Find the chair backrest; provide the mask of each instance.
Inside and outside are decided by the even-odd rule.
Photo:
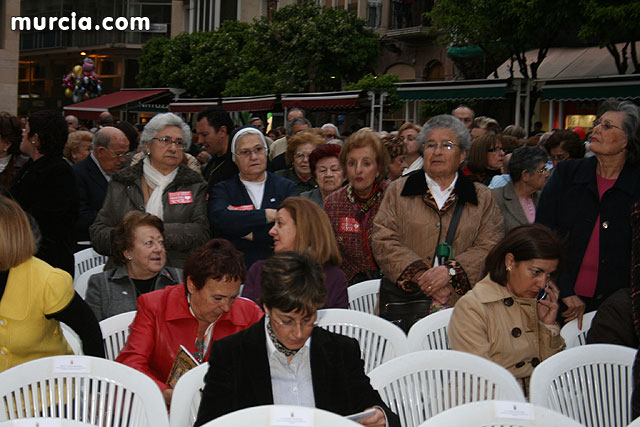
[[[377,310],[379,290],[380,290],[380,279],[375,279],[354,284],[347,288],[348,298],[348,309],[360,311],[375,315]]]
[[[524,395],[515,377],[503,367],[491,361],[472,354],[451,350],[426,350],[406,354],[391,360],[375,369],[368,374],[374,389],[378,390],[382,398],[399,417],[403,427],[414,427],[435,415],[452,407],[475,401],[488,400],[509,400],[525,402]]]
[[[62,330],[63,335],[69,344],[75,355],[83,355],[82,342],[77,334],[67,325],[61,322],[60,321],[60,326]]]
[[[0,427],[95,427],[95,424],[59,418],[40,418],[26,418],[15,420],[0,422]]]
[[[578,346],[586,345],[586,338],[596,311],[583,314],[582,329],[578,329],[578,322],[576,318],[563,326],[561,330],[561,335],[565,341],[567,349]]]
[[[74,263],[75,265],[74,278],[78,278],[81,274],[90,269],[107,263],[107,257],[98,253],[92,248],[88,248],[75,253],[74,254]]]
[[[409,351],[432,350],[445,350],[450,348],[447,330],[450,319],[454,309],[451,308],[442,310],[429,315],[421,319],[410,328],[407,339],[409,348]]]
[[[582,427],[579,423],[559,413],[546,408],[528,403],[508,401],[497,401],[479,401],[458,406],[447,410],[425,421],[418,427],[479,427],[494,426],[525,427]],[[528,415],[532,419],[526,419]]]
[[[637,350],[622,346],[603,344],[595,344],[571,348],[558,353],[549,358],[536,367],[532,374],[530,382],[530,398],[532,403],[557,411],[589,427],[602,426],[625,426],[631,421],[630,402],[633,385],[632,376],[632,366]]]
[[[133,321],[136,315],[137,311],[131,311],[123,313],[104,319],[99,322],[102,334],[105,353],[105,357],[109,360],[115,360],[118,355],[124,346],[129,335],[129,326]]]
[[[357,339],[359,343],[366,373],[385,362],[408,352],[407,342],[405,333],[397,326],[377,316],[363,312],[345,309],[327,309],[318,311],[318,326],[330,331]]]
[[[357,427],[361,425],[342,416],[323,410],[315,408],[286,405],[266,405],[248,408],[230,413],[202,425],[202,427],[270,427],[276,425],[280,426],[291,425],[305,425],[320,426],[343,427]],[[281,421],[274,424],[273,419]],[[305,423],[308,419],[309,423]]]
[[[85,297],[88,285],[88,281],[91,276],[95,274],[103,272],[104,268],[104,264],[102,264],[85,271],[74,279],[74,286],[75,290],[78,294],[78,295],[84,299]]]
[[[203,363],[187,372],[179,379],[174,388],[171,401],[170,419],[169,421],[170,427],[189,427],[193,426],[196,420],[201,398],[201,390],[204,386],[204,379],[209,367],[209,363]]]
[[[160,390],[153,380],[146,375],[125,365],[103,359],[87,356],[55,356],[35,360],[21,364],[0,373],[0,421],[41,416],[70,419],[102,426],[137,427],[162,427],[168,425],[168,417],[165,404]]]

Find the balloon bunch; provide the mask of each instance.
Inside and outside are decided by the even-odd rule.
[[[102,90],[100,76],[94,71],[95,65],[91,58],[85,58],[82,66],[77,64],[72,68],[72,72],[63,77],[62,85],[65,89],[65,96],[73,99],[73,102],[79,102],[85,99],[93,98],[101,95]]]

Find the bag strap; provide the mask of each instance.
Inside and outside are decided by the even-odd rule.
[[[462,212],[463,207],[465,203],[458,201],[456,204],[446,237],[445,242],[452,246],[455,234]]]

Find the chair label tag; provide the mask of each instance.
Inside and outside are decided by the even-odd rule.
[[[76,374],[85,373],[90,373],[90,360],[83,358],[76,357],[62,356],[54,359],[54,363],[53,370],[54,373],[72,373]]]
[[[42,427],[61,427],[62,423],[61,419],[51,418],[38,418],[36,423],[33,419],[18,419],[11,421],[9,421],[13,427],[31,427],[35,426]]]
[[[495,401],[495,414],[496,418],[530,420],[534,420],[535,418],[534,408],[532,404],[522,402],[500,401]]]
[[[314,418],[312,409],[294,406],[279,406],[271,408],[271,420],[270,427],[313,427],[313,422]]]

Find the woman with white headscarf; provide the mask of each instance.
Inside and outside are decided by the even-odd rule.
[[[255,261],[268,258],[273,252],[273,238],[268,234],[275,220],[277,208],[283,200],[290,196],[295,196],[299,194],[297,186],[290,180],[278,176],[267,171],[267,143],[262,133],[255,127],[245,127],[238,130],[232,138],[231,148],[232,158],[240,172],[234,177],[216,184],[213,188],[208,203],[209,221],[216,236],[228,239],[244,254],[247,268]]]
[[[146,156],[143,161],[112,175],[103,206],[89,230],[92,244],[95,250],[104,255],[112,255],[111,237],[114,227],[120,223],[126,213],[133,210],[143,211],[154,215],[163,220],[165,229],[165,239],[164,243],[167,253],[167,266],[181,268],[189,252],[207,242],[211,236],[206,214],[206,185],[199,174],[183,164],[184,151],[189,149],[191,134],[189,127],[176,114],[166,113],[157,115],[147,123],[141,136]],[[111,261],[106,267],[112,268]]]

